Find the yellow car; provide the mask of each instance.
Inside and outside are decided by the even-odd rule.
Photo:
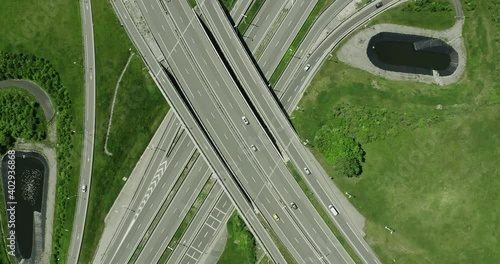
[[[277,214],[273,214],[273,218],[277,221],[281,220],[280,219],[278,215]]]

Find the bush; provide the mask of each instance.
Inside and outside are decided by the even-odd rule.
[[[428,12],[435,12],[452,11],[453,9],[450,2],[447,0],[415,0],[417,1],[412,1],[408,3],[404,6],[402,10],[404,11],[417,12],[427,11]]]

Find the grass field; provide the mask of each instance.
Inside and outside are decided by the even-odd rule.
[[[228,12],[230,12],[233,8],[235,4],[238,0],[220,0],[221,2]]]
[[[67,87],[73,104],[73,118],[76,131],[81,131],[83,126],[83,69],[73,64],[74,60],[82,64],[83,54],[79,5],[79,1],[46,0],[48,1],[22,0],[18,1],[3,1],[0,11],[0,24],[5,26],[0,27],[0,51],[29,53],[49,60],[54,66],[60,75],[63,85]],[[73,152],[71,156],[72,177],[68,178],[67,184],[72,192],[78,191],[78,180],[82,139],[82,134],[76,134],[73,139]],[[75,204],[70,204],[62,211],[55,212],[66,215],[66,220],[63,224],[63,228],[71,231],[72,227]],[[66,252],[70,241],[69,233],[63,232],[61,240],[61,252]]]
[[[124,30],[121,26],[108,1],[95,1],[92,6],[93,10],[94,27],[96,54],[96,84],[97,88],[96,115],[96,127],[91,194],[80,260],[83,263],[90,263],[104,227],[104,219],[106,215],[124,184],[122,177],[128,177],[168,110],[168,105],[146,70],[144,64],[138,55],[134,55],[120,85],[116,99],[113,120],[108,143],[108,149],[113,155],[109,156],[104,153],[104,145],[111,107],[112,99],[116,82],[129,56],[129,49],[135,50]]]
[[[243,35],[249,27],[255,17],[266,0],[254,0],[254,1],[249,8],[245,14],[246,17],[242,20],[238,26],[238,30],[242,36]]]
[[[353,105],[387,109],[406,114],[425,116],[439,115],[443,122],[403,132],[395,137],[362,145],[366,153],[363,172],[359,178],[336,177],[335,181],[343,191],[348,191],[356,196],[352,202],[367,219],[366,230],[367,240],[384,263],[496,263],[500,257],[499,231],[497,225],[500,202],[494,195],[500,187],[498,159],[500,152],[500,138],[497,133],[500,128],[498,90],[496,63],[499,59],[495,46],[494,37],[496,33],[494,21],[490,19],[498,11],[491,3],[476,7],[476,11],[468,12],[463,34],[468,56],[466,71],[463,78],[457,83],[443,87],[407,82],[390,81],[347,66],[336,59],[326,61],[315,77],[299,105],[302,110],[293,112],[293,123],[302,139],[312,140],[319,129],[328,122],[329,110],[343,102],[348,102]],[[312,151],[328,172],[333,175],[332,165],[313,146]],[[401,16],[401,10],[396,9],[387,12],[387,17],[396,18]],[[383,226],[394,228],[396,232],[391,235]],[[443,104],[443,110],[436,110],[436,104]],[[379,22],[387,22],[380,17]]]
[[[230,264],[234,263],[247,264],[254,264],[256,261],[256,247],[255,240],[251,232],[247,228],[243,221],[235,211],[230,218],[227,224],[228,237],[227,238],[226,245],[222,254],[219,259],[218,264]]]
[[[370,24],[376,24],[381,22],[388,23],[394,23],[398,24],[423,28],[435,30],[444,30],[449,28],[454,25],[455,19],[455,10],[431,12],[427,10],[418,12],[409,10],[403,11],[404,9],[408,9],[407,5],[413,5],[413,2],[406,2],[408,3],[403,3],[393,8],[395,11],[388,12],[384,12],[378,16],[374,18]],[[447,1],[445,0],[438,0],[441,1]],[[426,19],[422,19],[423,16]],[[451,7],[451,3],[449,6]]]

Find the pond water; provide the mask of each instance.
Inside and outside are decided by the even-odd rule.
[[[34,219],[33,212],[42,212],[42,208],[45,180],[48,169],[47,163],[44,158],[40,154],[32,152],[15,152],[15,191],[13,197],[9,189],[9,185],[13,185],[13,181],[8,181],[7,176],[7,162],[10,160],[6,154],[2,161],[2,178],[4,197],[6,204],[6,209],[12,208],[15,205],[15,227],[14,229],[17,243],[16,252],[17,258],[21,257],[28,260],[31,256],[33,243]],[[42,213],[42,218],[46,217]]]
[[[415,35],[410,35],[388,32],[381,32],[372,37],[369,42],[367,48],[367,53],[368,57],[373,64],[378,67],[385,70],[398,72],[431,75],[437,73],[441,76],[447,76],[452,74],[456,69],[458,65],[458,54],[452,47],[442,40],[434,38]]]

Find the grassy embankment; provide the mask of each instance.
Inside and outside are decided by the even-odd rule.
[[[233,8],[234,6],[237,1],[238,0],[220,0],[222,4],[226,9],[229,13]]]
[[[79,66],[72,63],[76,61],[81,65],[83,56],[79,2],[75,1],[50,0],[46,1],[22,0],[20,1],[4,1],[0,10],[0,23],[5,26],[0,27],[0,50],[9,52],[31,54],[49,61],[60,75],[62,83],[68,90],[72,103],[72,110],[69,114],[73,117],[74,129],[82,132],[83,120],[83,69]],[[82,140],[82,133],[77,133],[72,140],[73,148],[70,161],[71,167],[71,177],[67,177],[66,184],[71,192],[76,193],[78,181]],[[75,203],[69,203],[63,208],[57,208],[55,218],[60,219],[58,215],[65,215],[65,220],[60,224],[60,231],[64,229],[72,230],[73,217],[75,209]],[[70,239],[69,232],[61,232],[53,235],[53,239],[59,239],[60,248],[58,248],[61,257],[65,257]],[[58,175],[58,185],[61,179]]]
[[[497,157],[500,153],[500,138],[496,132],[500,129],[500,122],[498,118],[500,98],[498,72],[499,48],[498,34],[500,5],[490,0],[467,11],[463,35],[468,57],[466,71],[460,82],[443,87],[418,83],[391,81],[350,67],[336,60],[326,61],[317,74],[300,103],[301,111],[294,112],[293,122],[301,138],[312,140],[322,126],[330,124],[329,117],[333,108],[347,102],[353,107],[392,111],[401,114],[401,118],[408,116],[419,116],[423,118],[438,116],[441,121],[433,124],[421,123],[415,128],[377,131],[377,124],[366,123],[359,126],[370,127],[371,131],[363,131],[380,137],[362,145],[366,153],[362,174],[357,178],[335,177],[335,181],[341,189],[356,195],[351,201],[366,218],[366,228],[367,240],[384,263],[493,263],[500,259],[497,218],[500,201],[494,198],[500,186]],[[392,23],[405,23],[412,26],[416,26],[408,16],[423,16],[427,13],[407,13],[399,8],[388,11],[385,16]],[[331,175],[336,175],[333,166],[313,144],[312,151]],[[383,226],[389,226],[396,231],[391,235]],[[474,1],[466,1],[465,7],[474,6]],[[376,22],[387,22],[382,15]],[[439,103],[444,107],[440,111],[435,108]]]
[[[248,264],[252,264],[256,263],[256,243],[254,238],[252,234],[248,229],[243,221],[239,216],[237,212],[234,212],[230,218],[227,224],[227,230],[228,234],[226,244],[223,252],[218,261],[219,264],[228,264],[233,263]]]
[[[167,112],[169,108],[165,100],[149,75],[141,58],[137,55],[133,56],[120,84],[115,104],[113,120],[108,141],[108,149],[113,155],[109,156],[104,153],[104,144],[111,108],[111,104],[116,83],[123,69],[130,54],[129,49],[135,50],[125,31],[120,25],[119,21],[108,1],[97,1],[92,4],[93,11],[96,57],[96,83],[97,87],[96,118],[96,127],[91,194],[80,260],[83,263],[90,263],[99,240],[104,228],[104,219],[124,184],[123,177],[128,177]]]
[[[243,36],[251,24],[253,20],[263,5],[266,0],[254,0],[254,1],[249,8],[245,14],[244,20],[243,18],[238,26],[238,30],[242,36]]]
[[[297,49],[301,43],[303,39],[316,19],[328,6],[334,2],[334,0],[318,0],[318,1],[302,26],[285,54],[271,77],[270,76],[269,82],[271,86],[274,86],[283,72],[286,68],[288,64],[293,57]]]

